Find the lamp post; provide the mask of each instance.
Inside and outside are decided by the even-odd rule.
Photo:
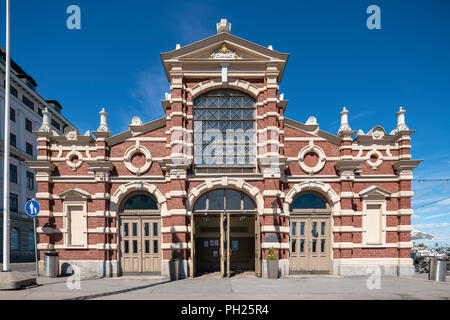
[[[10,1],[6,0],[6,58],[5,81],[5,101],[4,124],[4,150],[3,191],[3,271],[6,272],[10,271],[10,250],[9,217],[9,165],[10,143],[10,69]]]

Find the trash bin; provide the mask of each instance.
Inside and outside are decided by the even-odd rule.
[[[44,255],[44,276],[49,277],[58,277],[59,273],[59,262],[58,253],[56,252],[45,252]]]
[[[435,257],[430,259],[430,263],[428,279],[430,280],[446,282],[447,263],[447,259],[444,257]]]

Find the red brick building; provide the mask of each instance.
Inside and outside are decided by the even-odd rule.
[[[85,274],[118,275],[129,272],[169,274],[169,260],[174,252],[180,257],[181,274],[188,277],[218,270],[225,276],[245,270],[255,271],[256,275],[265,275],[268,250],[274,247],[281,275],[308,272],[348,275],[369,273],[372,267],[380,267],[385,274],[405,275],[414,272],[410,258],[412,171],[421,161],[411,159],[410,138],[413,131],[406,126],[403,108],[398,111],[398,127],[388,134],[380,125],[366,133],[353,131],[348,122],[346,108],[341,113],[341,125],[337,136],[321,130],[314,117],[310,117],[305,124],[283,117],[288,102],[278,90],[289,55],[253,43],[230,34],[230,24],[222,19],[216,35],[161,55],[171,91],[162,102],[166,117],[146,123],[135,117],[126,132],[111,136],[107,124],[107,113],[102,109],[100,126],[96,132],[81,135],[73,128],[66,128],[63,137],[53,133],[44,115],[44,122],[38,133],[38,159],[29,163],[36,172],[41,208],[39,227],[41,258],[46,250],[57,250],[62,274],[75,265]]]

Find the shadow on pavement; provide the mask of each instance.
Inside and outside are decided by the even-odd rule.
[[[86,300],[105,297],[110,296],[127,293],[152,287],[154,286],[161,285],[171,282],[173,282],[169,280],[165,281],[142,286],[126,289],[115,291],[103,293],[88,295],[73,298],[63,299],[64,300]]]

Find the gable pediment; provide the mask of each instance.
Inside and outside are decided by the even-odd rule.
[[[285,122],[284,120],[285,125],[290,127],[303,133],[307,136],[314,137],[319,137],[334,144],[339,145],[341,142],[341,138],[339,138],[339,137],[329,133],[322,130],[320,130],[319,126],[317,123],[311,124],[304,124],[300,122],[293,120],[289,118],[285,118]],[[285,137],[289,137],[287,134]]]
[[[110,137],[106,139],[109,146],[113,146],[133,137],[136,137],[153,131],[161,128],[166,126],[166,118],[164,117],[149,122],[144,124],[136,125],[130,125],[128,130],[119,134]]]
[[[90,193],[81,189],[77,188],[74,188],[67,191],[63,192],[58,195],[61,199],[86,199],[90,197]]]
[[[252,66],[256,66],[259,61],[261,68],[265,69],[266,63],[273,63],[278,65],[279,75],[280,81],[284,70],[284,68],[289,55],[268,48],[243,39],[228,33],[220,33],[210,37],[166,53],[162,53],[161,56],[168,80],[170,81],[169,74],[173,65],[183,64],[183,70],[192,69],[193,64],[199,70],[203,71],[208,68],[216,70],[219,63],[227,62],[231,65],[237,65],[243,62],[252,62]]]
[[[390,197],[392,193],[377,186],[373,185],[359,192],[359,196],[362,197],[366,198],[371,197],[381,197],[385,198],[386,197]]]
[[[274,58],[263,53],[251,49],[227,40],[222,41],[216,42],[206,47],[201,48],[198,50],[177,57],[178,60],[183,61],[224,61],[228,60],[235,61],[243,60],[264,61],[270,61]]]
[[[243,39],[228,33],[221,33],[210,37],[169,52],[160,54],[163,60],[191,59],[196,58],[204,58],[211,59],[211,53],[216,50],[220,50],[224,43],[227,45],[228,49],[236,51],[237,55],[242,54],[244,58],[257,58],[265,60],[279,60],[286,61],[289,55],[284,53],[279,52]]]

